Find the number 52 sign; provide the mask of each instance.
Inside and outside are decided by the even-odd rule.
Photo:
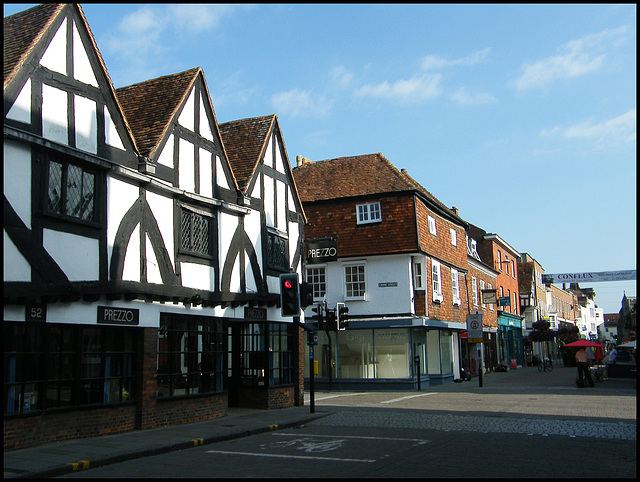
[[[26,304],[25,320],[33,322],[46,322],[47,305],[44,303],[33,303],[31,304]]]

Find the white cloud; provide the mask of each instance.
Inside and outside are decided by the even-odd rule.
[[[355,90],[355,96],[394,99],[408,102],[413,101],[417,102],[431,99],[437,97],[441,94],[441,89],[440,85],[441,77],[440,73],[432,75],[427,75],[415,76],[410,79],[397,81],[391,84],[387,81],[377,84],[371,84],[365,85]]]
[[[332,80],[341,86],[346,86],[350,85],[353,81],[354,77],[353,73],[347,70],[347,68],[343,66],[337,66],[332,68],[329,74],[331,80]]]
[[[292,117],[322,117],[328,114],[332,103],[324,96],[318,96],[316,99],[311,92],[297,89],[275,94],[271,96],[271,101],[279,115],[288,115]]]
[[[252,8],[248,5],[237,6],[214,4],[188,4],[168,5],[146,5],[124,16],[111,34],[105,39],[100,41],[100,45],[104,45],[105,51],[112,53],[122,62],[134,65],[137,71],[148,70],[152,73],[163,61],[169,59],[169,53],[183,47],[175,45],[176,39],[181,39],[186,37],[215,31],[220,25],[222,19],[232,14],[239,8]]]
[[[634,143],[636,140],[636,110],[635,108],[617,117],[597,123],[589,121],[565,128],[557,126],[551,129],[542,131],[541,135],[546,136],[560,135],[565,138],[572,139],[591,139],[600,142],[616,143],[623,142],[630,142]]]
[[[479,50],[463,58],[450,60],[445,58],[434,55],[428,55],[422,60],[421,67],[424,70],[433,70],[440,69],[451,66],[467,66],[476,64],[484,61],[488,56],[490,52],[491,48],[484,48],[486,49]]]
[[[562,46],[559,54],[524,66],[522,75],[514,81],[514,86],[519,90],[544,86],[556,80],[577,77],[600,69],[604,63],[607,54],[615,44],[627,31],[626,26],[615,29],[609,29],[596,34],[586,36],[580,39],[571,41]]]
[[[472,95],[464,88],[459,88],[455,93],[451,95],[451,99],[456,102],[460,104],[468,105],[475,104],[487,104],[497,102],[497,99],[492,95],[488,93],[480,93]]]

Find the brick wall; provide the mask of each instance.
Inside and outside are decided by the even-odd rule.
[[[309,223],[305,228],[305,235],[307,239],[330,237],[337,237],[338,252],[340,257],[351,256],[365,256],[379,254],[387,254],[405,252],[416,252],[418,248],[413,195],[400,195],[375,198],[369,198],[356,201],[352,200],[338,202],[312,203],[305,203],[304,207]],[[357,225],[356,204],[380,201],[382,222]]]
[[[4,450],[12,450],[40,444],[69,439],[82,438],[126,432],[134,429],[136,408],[132,405],[57,413],[49,413],[4,420]]]
[[[289,408],[294,406],[294,395],[295,387],[290,386],[278,387],[271,388],[257,387],[239,389],[239,406],[243,408],[270,409],[274,409]]]

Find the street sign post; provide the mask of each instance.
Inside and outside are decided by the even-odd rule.
[[[482,312],[478,310],[473,310],[466,316],[467,324],[467,339],[468,343],[476,343],[478,348],[477,361],[478,359],[479,388],[483,386],[483,375],[482,352],[483,343],[482,324]]]

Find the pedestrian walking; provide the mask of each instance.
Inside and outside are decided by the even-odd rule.
[[[595,385],[590,373],[589,364],[589,359],[585,347],[581,347],[579,351],[577,352],[575,357],[576,359],[578,374],[578,378],[577,383],[580,388],[584,387],[588,383],[589,387],[594,387]]]
[[[616,348],[616,345],[612,345],[612,348],[609,355],[609,363],[614,364],[615,364],[616,360],[616,359],[618,356],[618,352]]]

